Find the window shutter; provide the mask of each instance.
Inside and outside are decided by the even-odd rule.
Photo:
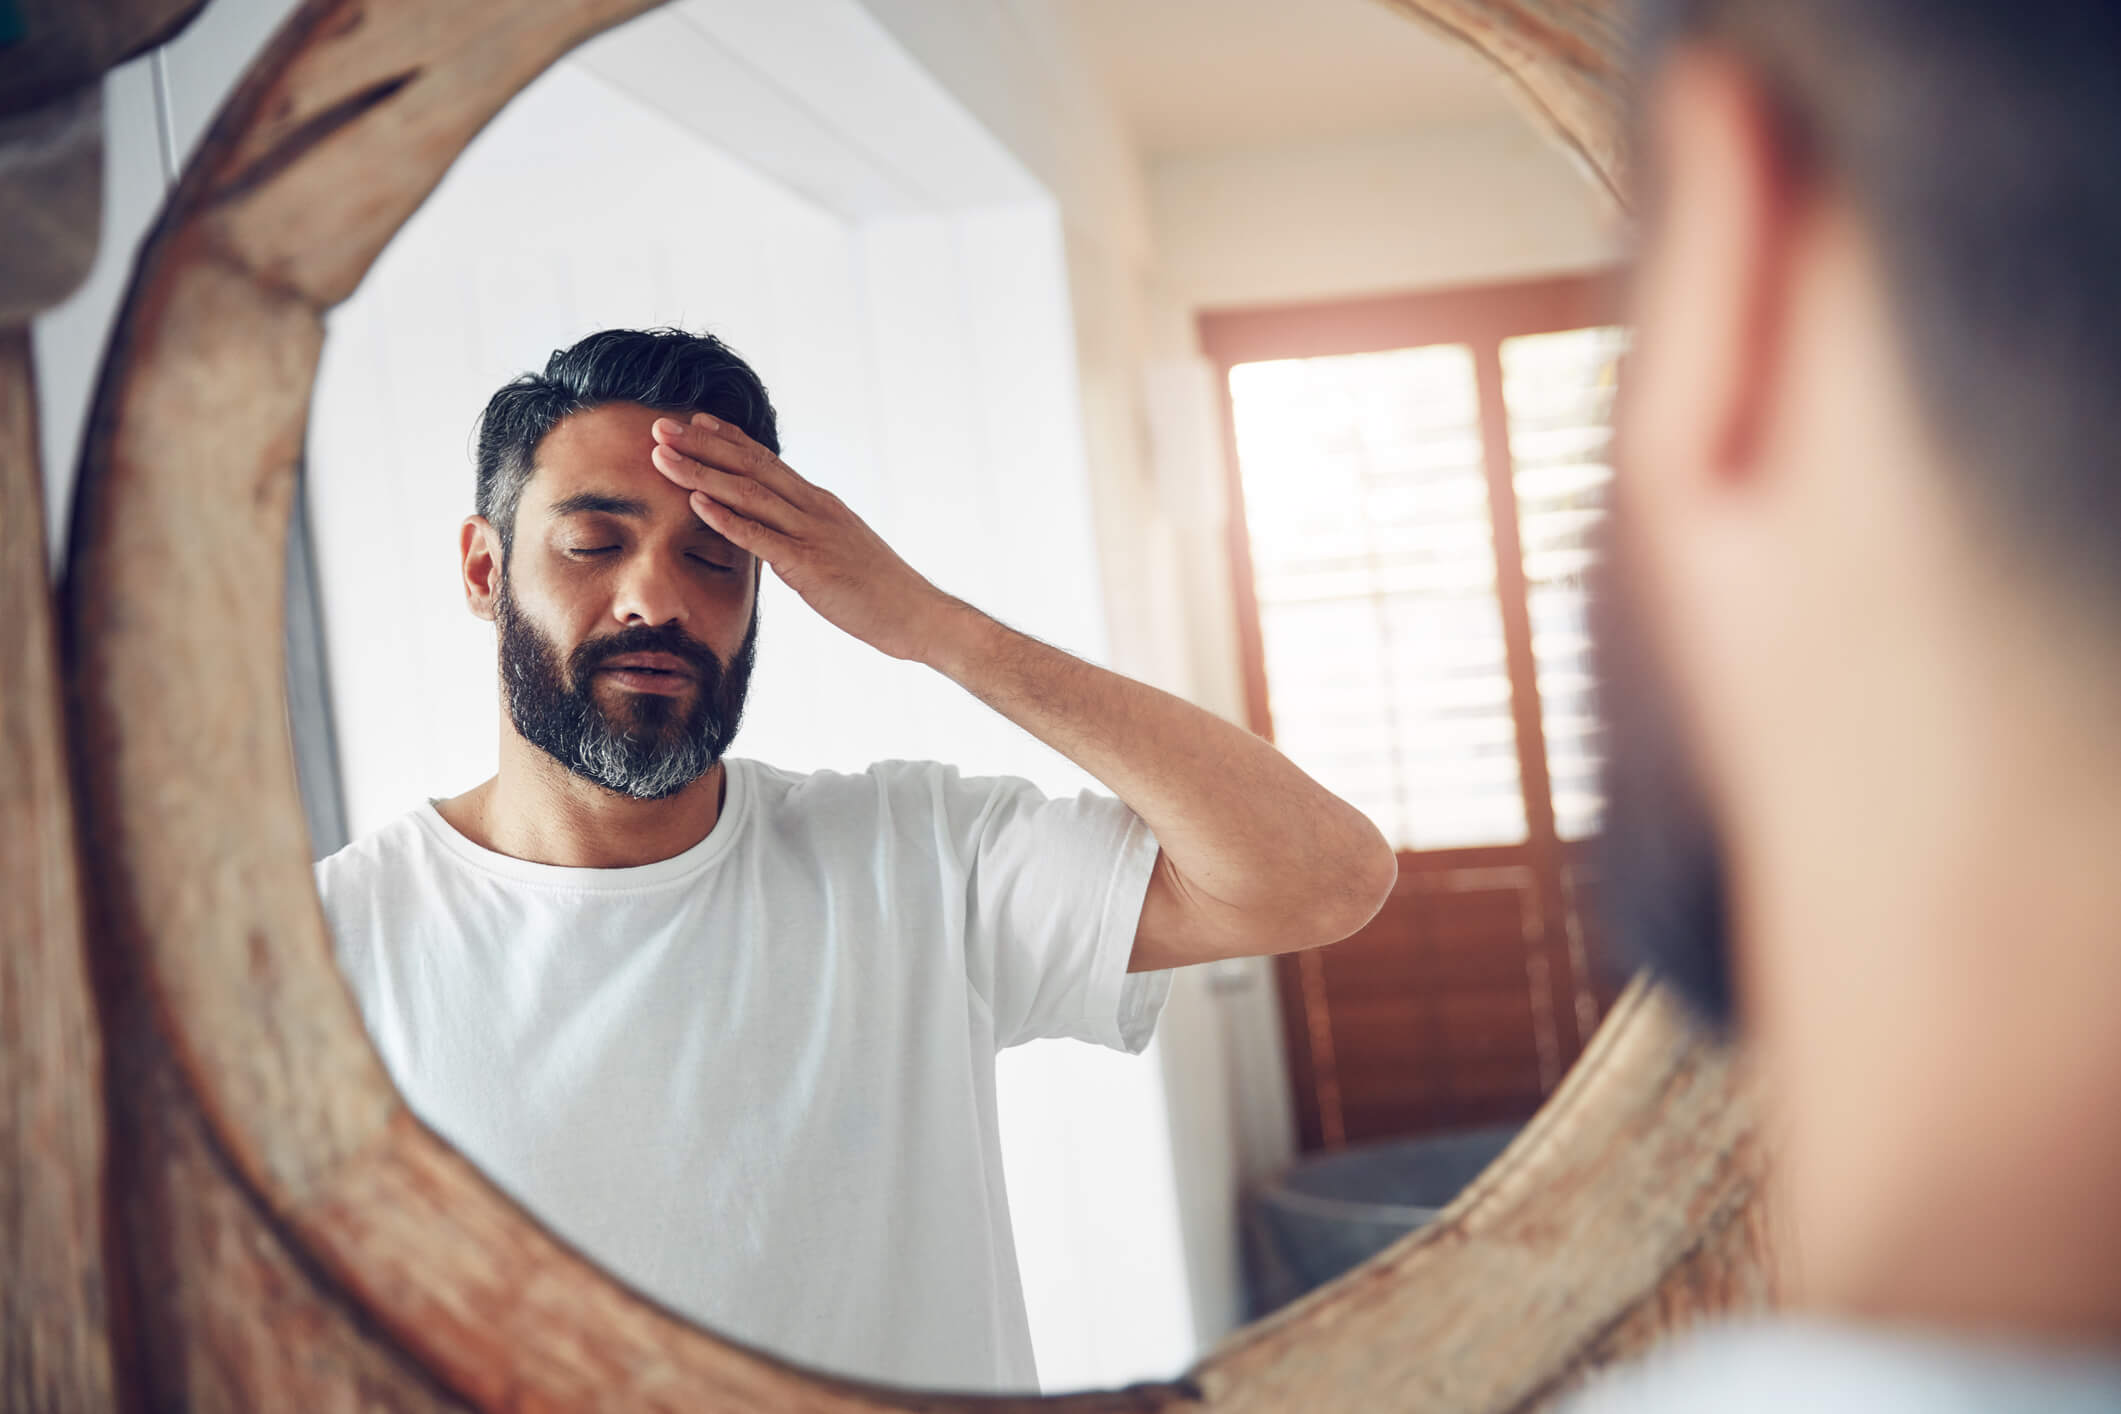
[[[1238,365],[1229,377],[1275,741],[1308,774],[1367,812],[1399,850],[1424,850],[1522,842],[1526,828],[1481,446],[1478,397],[1471,350],[1460,344]]]
[[[1594,327],[1504,339],[1500,351],[1533,651],[1557,833],[1564,842],[1585,839],[1596,832],[1601,804],[1597,780],[1600,740],[1592,702],[1585,577],[1594,557],[1593,532],[1603,517],[1610,476],[1611,409],[1626,332],[1616,328]]]

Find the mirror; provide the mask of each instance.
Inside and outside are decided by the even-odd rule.
[[[87,833],[125,844],[97,904],[155,1019],[129,1012],[112,1026],[118,1069],[195,1103],[208,1166],[154,1168],[163,1212],[264,1215],[299,1288],[325,1274],[352,1325],[330,1327],[335,1348],[476,1404],[600,1401],[638,1407],[878,1407],[900,1396],[803,1379],[643,1302],[546,1231],[404,1111],[327,959],[312,884],[296,863],[299,819],[269,661],[255,646],[283,627],[265,575],[278,576],[292,461],[322,339],[319,314],[341,302],[447,162],[496,107],[578,37],[548,18],[499,6],[427,26],[416,11],[376,4],[362,26],[338,25],[327,6],[304,11],[200,157],[142,265],[87,456],[69,612],[78,645]],[[1431,1395],[1468,1408],[1520,1407],[1700,1310],[1761,1298],[1766,1288],[1749,1119],[1724,1062],[1641,990],[1630,992],[1529,1129],[1435,1225],[1273,1321],[1236,1332],[1183,1383],[1079,1400],[1079,1407],[1299,1406]],[[981,230],[1066,259],[1070,301],[1042,327],[1075,325],[1080,460],[1140,440],[1120,381],[1081,348],[1126,349],[1144,329],[1086,321],[1077,292],[1134,278],[1070,244],[1050,205],[1040,227],[1012,226],[993,163],[942,143],[935,190],[978,194],[950,251],[949,277],[1018,296],[984,261]],[[206,1303],[258,1276],[217,1247],[175,1265],[144,1299]],[[317,1360],[252,1348],[239,1364],[322,1380]],[[154,1167],[190,1141],[165,1135],[127,1150],[125,1164]],[[870,234],[918,244],[920,217],[892,208]],[[329,523],[317,448],[333,422],[320,401],[310,527]],[[1215,1205],[1187,1192],[1173,1201],[1182,1225],[1213,1229]],[[1115,625],[1139,626],[1159,600],[1146,595],[1110,611]],[[1156,460],[1141,503],[1186,491]],[[330,613],[333,553],[318,536],[319,600]],[[202,504],[254,508],[195,535]],[[130,1084],[118,1100],[152,1128],[158,1111]],[[1168,1103],[1171,1136],[1214,1111]],[[1038,427],[1035,388],[999,409]],[[1537,59],[1521,62],[1527,83],[1571,84]],[[230,801],[228,780],[261,781],[259,800]],[[993,370],[966,356],[954,376],[975,383]],[[1134,572],[1174,574],[1174,560],[1142,556]],[[959,308],[974,329],[1007,302]],[[812,57],[832,52],[829,32],[803,35]],[[885,509],[868,512],[917,554]],[[919,403],[945,435],[966,429]],[[893,197],[850,188],[846,203]],[[1155,442],[1184,446],[1184,425]],[[1096,1105],[1094,1130],[1120,1106]],[[919,130],[919,107],[893,112]]]
[[[1175,1376],[1236,1329],[1347,1269],[1441,1210],[1555,1090],[1614,998],[1593,966],[1574,852],[1596,818],[1580,649],[1582,523],[1595,512],[1612,347],[1595,291],[1617,248],[1601,198],[1517,112],[1478,58],[1366,0],[1226,12],[1205,51],[1190,6],[1075,2],[1059,8],[1081,93],[1007,109],[1107,167],[1122,197],[1069,189],[1008,145],[940,65],[859,5],[818,6],[804,25],[693,5],[649,13],[580,48],[531,84],[480,135],[327,323],[306,448],[305,524],[314,577],[315,706],[305,772],[318,838],[325,909],[373,1039],[411,1109],[556,1233],[642,1293],[709,1327],[823,1371],[935,1388],[1075,1389]],[[758,585],[756,659],[711,835],[623,867],[576,868],[541,820],[567,793],[499,799],[494,611],[468,612],[460,528],[474,505],[475,422],[495,391],[596,330],[671,327],[717,334],[764,380],[786,464],[841,498],[920,573],[1005,623],[1234,717],[1363,810],[1400,854],[1400,885],[1374,924],[1322,954],[1235,958],[1126,984],[1118,1009],[1164,1013],[1153,1047],[1070,1012],[1020,1029],[1106,1040],[1038,1039],[966,1068],[997,1027],[966,1022],[963,987],[893,985],[935,964],[892,940],[961,948],[960,923],[903,887],[821,914],[803,900],[886,870],[932,878],[935,845],[893,853],[794,823],[875,797],[874,761],[939,762],[1063,799],[1105,786],[936,670],[890,657],[829,621],[770,569]],[[625,516],[555,511],[563,493],[635,494],[564,456],[549,412],[508,555],[535,577],[519,611],[569,649],[617,632],[624,604],[562,622],[574,561],[634,534]],[[1073,869],[1058,838],[1044,867],[1082,897],[1043,905],[1093,937],[1111,863]],[[711,575],[747,561],[706,527],[678,551]],[[1513,457],[1495,501],[1481,436],[1500,415]],[[580,745],[573,737],[503,761],[503,783]],[[961,41],[997,64],[1034,57],[993,37]],[[1085,110],[1119,125],[1101,146],[1078,135]],[[740,869],[772,878],[758,895],[717,882]],[[633,691],[590,693],[608,722]],[[1039,989],[1083,987],[1055,962]],[[995,809],[985,786],[950,808]]]

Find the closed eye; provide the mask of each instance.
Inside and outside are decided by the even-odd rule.
[[[605,546],[569,547],[566,553],[573,557],[580,558],[591,558],[616,553],[620,547],[613,545]]]
[[[723,564],[699,555],[693,554],[688,556],[692,561],[716,573],[727,574],[735,572],[736,566],[732,564]]]

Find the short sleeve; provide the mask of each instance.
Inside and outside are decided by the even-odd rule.
[[[1169,973],[1128,973],[1134,940],[1159,851],[1152,830],[1121,801],[1092,793],[1049,799],[1028,782],[1010,778],[961,778],[950,768],[938,768],[933,782],[964,877],[966,961],[972,984],[991,1006],[998,1048],[1050,1037],[1072,1037],[1135,1054],[1147,1046],[1169,990]]]

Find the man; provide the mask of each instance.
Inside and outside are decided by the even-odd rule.
[[[1770,1108],[1778,1226],[1789,1232],[1786,1317],[1710,1334],[1587,1395],[1585,1410],[2080,1410],[2121,1408],[2121,620],[2121,494],[2114,393],[2121,384],[2121,7],[2082,0],[1658,0],[1645,6],[1640,129],[1645,228],[1636,281],[1637,349],[1623,387],[1613,600],[1601,629],[1612,745],[1608,840],[1617,936],[1629,940],[1712,1021],[1735,1026]]]
[[[383,1058],[414,1111],[556,1231],[651,1297],[740,1340],[830,1371],[930,1386],[1033,1388],[1035,1377],[1003,1186],[993,1084],[996,1051],[1041,1036],[1073,1036],[1136,1052],[1148,1042],[1174,966],[1332,943],[1368,922],[1392,885],[1396,858],[1375,828],[1261,741],[1196,708],[1015,633],[931,586],[840,501],[780,461],[773,408],[753,371],[716,340],[669,331],[595,334],[493,396],[477,441],[477,508],[460,535],[466,602],[498,627],[502,709],[499,773],[470,792],[425,806],[318,866],[341,962]],[[860,775],[800,775],[728,757],[755,652],[761,566],[769,566],[828,621],[883,652],[931,666],[1104,782],[1120,799],[1047,800],[1022,781],[963,779],[947,767],[892,761]]]

